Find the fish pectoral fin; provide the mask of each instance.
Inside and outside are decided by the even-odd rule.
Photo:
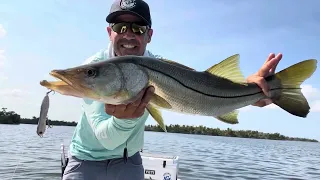
[[[122,90],[118,92],[113,96],[116,98],[120,98],[121,97],[122,98],[129,99],[130,95],[129,95],[128,91],[124,90]],[[135,98],[134,100],[136,100]]]
[[[224,78],[225,78],[236,83],[246,84],[246,82],[245,78],[240,69],[239,64],[239,54],[235,54],[235,55],[229,57],[219,63],[212,66],[205,71],[216,76],[218,76]]]
[[[152,103],[160,107],[167,109],[171,109],[172,107],[165,99],[160,96],[156,94],[154,94],[150,101]]]
[[[150,104],[148,104],[147,107],[147,109],[150,114],[155,120],[164,131],[167,132],[166,127],[163,120],[162,115],[160,111]]]
[[[236,110],[235,110],[233,111],[232,111],[228,113],[218,116],[216,118],[221,121],[229,124],[236,124],[240,123],[238,121],[238,113],[240,113]]]

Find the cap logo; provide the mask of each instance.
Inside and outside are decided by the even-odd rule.
[[[136,1],[134,0],[121,0],[120,5],[121,8],[124,9],[130,9],[135,7],[136,3]]]

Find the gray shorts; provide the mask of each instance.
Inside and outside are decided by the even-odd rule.
[[[75,157],[70,157],[67,165],[64,171],[62,180],[130,180],[144,180],[144,169],[142,163],[142,159],[139,152],[137,153],[130,157],[125,165],[123,158],[101,161],[87,161],[81,160]]]

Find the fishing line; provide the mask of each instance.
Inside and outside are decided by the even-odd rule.
[[[17,169],[20,164],[22,158],[21,156],[18,160],[18,161],[17,165],[16,165],[13,173],[11,179],[12,180],[15,174]],[[53,91],[54,94],[56,92],[52,90],[51,90],[47,92],[46,95],[47,96]],[[26,142],[26,144],[29,144],[29,142],[32,136],[28,138]],[[53,127],[51,126],[50,125],[47,117],[48,128],[49,128]],[[39,120],[40,122],[40,119]]]
[[[20,164],[21,160],[23,156],[21,156],[18,160],[18,162],[12,175],[11,180],[12,180],[15,174],[17,169]],[[28,144],[32,136],[27,139],[26,144]],[[23,152],[22,151],[22,153],[23,153]]]

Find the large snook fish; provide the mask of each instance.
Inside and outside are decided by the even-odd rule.
[[[110,104],[127,104],[135,100],[138,93],[143,89],[151,85],[155,87],[155,94],[152,99],[147,108],[152,117],[157,121],[164,131],[166,131],[159,108],[181,113],[191,114],[214,117],[226,123],[233,124],[238,124],[238,109],[253,104],[261,99],[267,98],[260,88],[254,83],[247,83],[239,68],[239,55],[235,54],[204,71],[197,71],[191,68],[170,60],[139,56],[127,56],[115,57],[107,60],[66,69],[52,70],[49,74],[63,81],[49,82],[45,80],[40,82],[41,85],[65,95],[91,99]],[[313,59],[309,59],[296,64],[285,69],[275,74],[265,78],[270,88],[270,97],[274,104],[295,116],[302,117],[306,117],[310,108],[308,103],[301,91],[300,85],[313,74],[316,69],[317,64],[317,60]]]

